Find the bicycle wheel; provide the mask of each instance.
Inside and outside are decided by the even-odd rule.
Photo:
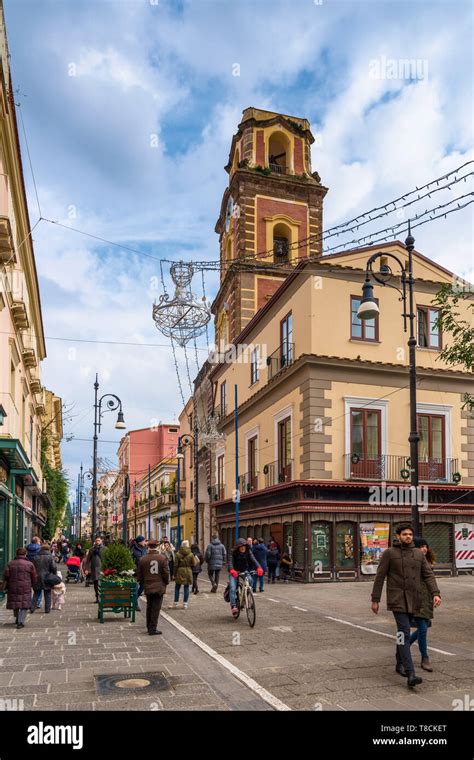
[[[247,587],[246,592],[245,604],[248,622],[250,627],[254,627],[256,620],[256,610],[254,597],[251,589]]]

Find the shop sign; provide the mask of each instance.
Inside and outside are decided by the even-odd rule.
[[[470,523],[459,523],[455,525],[455,562],[457,568],[474,568],[474,524]]]
[[[389,545],[389,523],[360,523],[360,530],[361,552],[361,570],[362,574],[375,574],[382,554]]]

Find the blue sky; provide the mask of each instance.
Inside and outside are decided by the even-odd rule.
[[[4,0],[13,79],[26,126],[43,216],[154,255],[188,259],[217,259],[218,243],[214,228],[227,178],[225,171],[231,139],[245,106],[262,107],[308,118],[317,137],[311,161],[329,190],[325,203],[326,227],[395,197],[472,159],[472,8],[470,2],[316,2],[309,0],[84,0]],[[165,344],[162,348],[116,346],[49,340],[43,381],[68,403],[75,402],[74,419],[65,429],[76,438],[63,445],[63,459],[74,481],[81,459],[89,467],[92,431],[93,377],[99,371],[102,391],[120,395],[129,428],[146,426],[153,420],[174,421],[181,408],[171,351],[151,320],[151,303],[161,293],[152,286],[160,268],[152,260],[42,222],[34,233],[46,336]],[[473,277],[471,213],[469,209],[419,229],[415,236],[419,250],[465,277]],[[424,79],[371,78],[370,66],[381,60],[415,58],[424,64]],[[117,436],[111,418],[105,418],[100,454],[114,460]],[[39,216],[29,167],[25,164],[32,225]],[[189,390],[183,353],[178,356],[183,388]],[[216,275],[206,274],[207,294],[216,294]]]

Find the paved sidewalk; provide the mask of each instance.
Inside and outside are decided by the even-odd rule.
[[[15,630],[12,611],[0,607],[0,709],[49,710],[270,710],[270,706],[210,658],[165,620],[159,620],[163,636],[147,636],[143,613],[137,613],[136,624],[126,621],[123,616],[107,612],[105,624],[98,623],[93,590],[82,585],[68,585],[63,611],[52,611],[48,616],[40,610],[29,616],[24,630]],[[145,693],[139,687],[130,692],[116,687],[110,695],[98,695],[95,676],[123,674],[124,680],[132,675],[144,678],[146,673],[163,674],[165,689],[153,688]],[[172,597],[168,594],[163,605]]]

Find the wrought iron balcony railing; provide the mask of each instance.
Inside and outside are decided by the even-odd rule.
[[[239,477],[239,490],[241,495],[257,490],[259,485],[259,473],[255,472],[253,473],[246,473],[240,476]]]
[[[293,460],[290,460],[286,465],[282,465],[277,461],[267,464],[263,467],[263,471],[265,478],[265,488],[281,483],[292,481],[293,465]]]
[[[373,457],[355,454],[348,454],[344,456],[345,462],[345,478],[351,480],[364,480],[387,481],[410,482],[410,457],[395,455],[381,455]],[[420,458],[418,474],[420,482],[435,482],[454,483],[459,482],[460,478],[458,471],[458,460],[451,458]]]
[[[225,484],[215,484],[210,486],[208,490],[209,496],[211,502],[224,500],[225,494]]]
[[[277,348],[270,356],[268,356],[266,361],[268,368],[268,379],[271,379],[283,369],[293,363],[295,354],[294,349],[294,343],[284,343]]]

